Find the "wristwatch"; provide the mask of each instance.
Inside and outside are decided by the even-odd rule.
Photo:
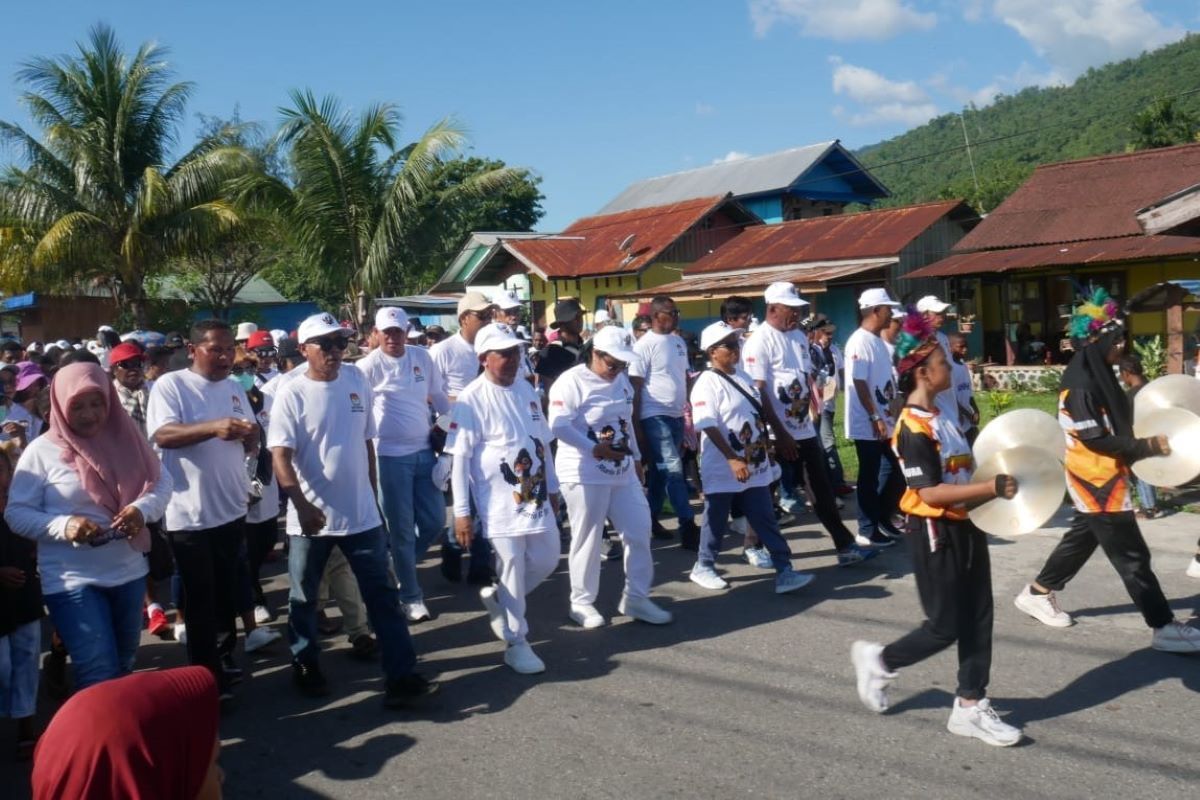
[[[876,414],[871,414],[868,419],[872,422],[876,422],[881,420],[880,416]]]

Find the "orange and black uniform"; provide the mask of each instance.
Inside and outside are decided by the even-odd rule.
[[[957,695],[965,700],[984,698],[990,674],[993,620],[993,603],[989,555],[985,536],[968,518],[965,506],[937,507],[922,499],[918,490],[944,484],[969,484],[974,467],[970,446],[953,421],[943,419],[937,411],[909,405],[901,411],[891,440],[907,485],[899,507],[907,514],[907,534],[919,596],[927,618],[921,626],[885,647],[882,656],[885,667],[891,672],[929,657],[957,642],[959,661]]]

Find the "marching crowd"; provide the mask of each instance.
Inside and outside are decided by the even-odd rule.
[[[651,538],[674,538],[696,556],[689,580],[714,593],[730,588],[717,567],[726,533],[738,535],[747,562],[771,573],[774,593],[798,592],[815,578],[796,570],[779,522],[811,511],[834,543],[837,567],[854,568],[906,539],[926,621],[890,645],[856,642],[852,652],[859,696],[870,709],[883,712],[896,671],[957,643],[960,668],[949,730],[1002,746],[1017,743],[1022,732],[1001,719],[988,701],[993,605],[986,536],[966,516],[970,506],[1020,491],[1015,477],[973,482],[971,447],[979,425],[963,336],[941,333],[950,305],[930,295],[905,310],[881,287],[859,297],[860,325],[838,349],[834,325],[785,282],[767,287],[761,323],[749,298],[731,297],[698,336],[683,334],[673,299],[657,296],[627,329],[599,311],[589,332],[577,300],[557,301],[550,330],[525,331],[517,298],[469,292],[458,302],[458,331],[421,326],[398,307],[379,308],[368,342],[326,313],[307,318],[293,335],[203,320],[185,338],[103,330],[85,345],[0,344],[5,410],[0,479],[5,524],[0,525],[0,712],[21,721],[19,750],[31,757],[44,608],[55,632],[45,676],[58,682],[69,657],[76,695],[53,720],[37,749],[33,779],[38,796],[88,796],[87,760],[105,759],[103,736],[68,744],[86,707],[109,708],[141,678],[181,704],[217,705],[243,679],[236,648],[239,620],[249,652],[279,637],[259,573],[278,548],[278,517],[286,515],[287,632],[296,689],[313,697],[330,691],[320,663],[321,637],[337,627],[321,610],[332,598],[355,656],[381,659],[387,707],[410,707],[439,690],[436,681],[419,673],[409,626],[430,619],[416,566],[436,543],[445,578],[475,585],[507,667],[526,675],[547,669],[528,641],[527,597],[556,569],[566,540],[570,590],[562,611],[585,630],[608,624],[596,605],[602,559],[622,560],[625,580],[617,612],[653,626],[673,623],[673,614],[654,601]],[[1165,438],[1134,439],[1128,398],[1113,375],[1126,337],[1119,315],[1104,306],[1072,338],[1077,352],[1065,374],[1060,404],[1075,522],[1042,571],[1016,598],[1017,608],[1053,627],[1072,623],[1055,599],[1098,546],[1109,556],[1163,651],[1200,652],[1200,633],[1173,618],[1153,571],[1131,507],[1130,463],[1170,451]],[[132,672],[142,629],[184,642],[192,670],[170,680]],[[215,769],[215,711],[197,746],[205,751],[189,797],[204,796]],[[855,486],[847,484],[834,439],[838,413],[859,460]],[[839,513],[850,494],[858,501],[854,530]],[[703,494],[702,516],[691,505],[696,491]],[[665,508],[678,525],[660,524]]]

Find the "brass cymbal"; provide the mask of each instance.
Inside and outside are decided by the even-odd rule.
[[[1135,398],[1133,411],[1135,422],[1144,415],[1161,409],[1180,408],[1200,416],[1200,381],[1190,376],[1179,374],[1173,374],[1160,377],[1150,382],[1138,392]]]
[[[996,453],[1018,447],[1035,447],[1051,454],[1059,463],[1065,459],[1065,435],[1057,420],[1048,413],[1034,409],[1016,409],[1000,415],[983,427],[974,443],[973,452],[976,464],[987,463]]]
[[[1145,411],[1140,418],[1135,419],[1134,434],[1141,439],[1166,434],[1171,448],[1170,455],[1153,457],[1134,462],[1132,469],[1138,478],[1156,487],[1175,487],[1188,482],[1200,475],[1200,416],[1183,408],[1176,407]],[[1194,379],[1187,378],[1193,382],[1200,383]]]
[[[1045,449],[1029,446],[1020,446],[998,451],[976,469],[974,480],[990,480],[1000,473],[1015,477],[1018,484],[1017,492],[1011,500],[996,498],[969,510],[970,519],[982,530],[998,536],[1013,536],[1032,532],[1046,524],[1063,503],[1066,490],[1066,480],[1062,463],[1048,457]]]

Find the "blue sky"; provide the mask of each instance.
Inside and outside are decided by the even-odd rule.
[[[190,113],[228,115],[237,104],[244,118],[275,125],[278,109],[294,86],[337,95],[351,108],[382,100],[399,105],[411,138],[438,118],[453,114],[470,130],[474,153],[533,168],[544,180],[544,230],[555,230],[597,209],[633,180],[834,138],[853,148],[896,135],[936,115],[1031,85],[1069,82],[1083,70],[1179,39],[1200,24],[1200,3],[1189,0],[609,0],[595,3],[444,0],[440,2],[209,0],[204,3],[54,1],[6,5],[0,57],[0,119],[26,124],[13,74],[28,57],[69,53],[95,21],[109,22],[130,50],[146,39],[167,45],[179,78],[197,83]],[[188,119],[185,142],[192,138],[196,121]]]

